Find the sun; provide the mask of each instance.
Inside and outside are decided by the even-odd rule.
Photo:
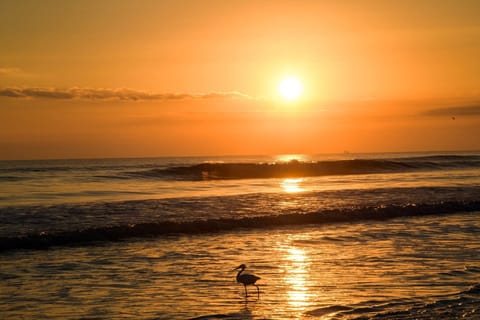
[[[290,101],[297,100],[301,95],[303,91],[303,87],[301,83],[296,77],[292,76],[289,76],[282,79],[279,85],[278,90],[281,96],[286,100]]]

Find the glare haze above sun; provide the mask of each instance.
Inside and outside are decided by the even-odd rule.
[[[303,91],[303,87],[302,84],[296,77],[292,76],[289,76],[282,79],[278,87],[278,90],[282,98],[289,101],[297,100],[301,95]]]

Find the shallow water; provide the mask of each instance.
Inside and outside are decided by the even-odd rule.
[[[383,319],[398,319],[402,316],[423,319],[439,318],[447,312],[454,312],[448,318],[479,319],[480,290],[464,293],[470,286],[480,284],[480,212],[473,213],[396,219],[385,222],[357,222],[319,226],[283,227],[267,230],[245,230],[204,235],[176,236],[134,240],[80,247],[67,247],[38,251],[17,251],[1,254],[0,315],[5,319],[28,319],[39,318],[74,319],[87,318],[110,319],[130,318],[145,319],[185,319],[203,316],[207,319],[298,319],[309,318],[332,319],[351,319],[376,316]],[[245,299],[242,285],[235,283],[235,273],[230,270],[242,263],[246,263],[249,270],[262,278],[259,282],[261,294],[258,300],[254,287],[249,287],[250,296]]]

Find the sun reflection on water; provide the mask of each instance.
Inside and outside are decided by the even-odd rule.
[[[300,185],[303,180],[303,178],[288,178],[283,180],[280,184],[280,185],[286,193],[296,193],[305,191],[305,189]]]
[[[294,262],[304,262],[306,258],[305,250],[294,247],[290,247],[288,250],[289,255],[288,256],[288,260]]]
[[[296,247],[288,247],[286,257],[287,271],[285,281],[288,287],[287,295],[289,304],[296,309],[302,310],[310,304],[310,295],[307,283],[309,275],[308,272],[308,258],[304,249]]]
[[[302,162],[307,160],[308,158],[308,156],[303,154],[286,154],[282,155],[278,155],[275,157],[275,161],[278,162],[283,162],[298,161]]]

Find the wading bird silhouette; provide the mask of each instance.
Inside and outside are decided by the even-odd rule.
[[[236,268],[231,271],[234,271],[240,269],[240,270],[237,274],[236,279],[238,283],[242,283],[244,285],[245,293],[245,297],[248,297],[247,285],[252,285],[256,287],[257,289],[257,295],[259,299],[259,287],[254,283],[261,278],[255,275],[247,273],[243,273],[246,268],[246,264],[242,264]]]

